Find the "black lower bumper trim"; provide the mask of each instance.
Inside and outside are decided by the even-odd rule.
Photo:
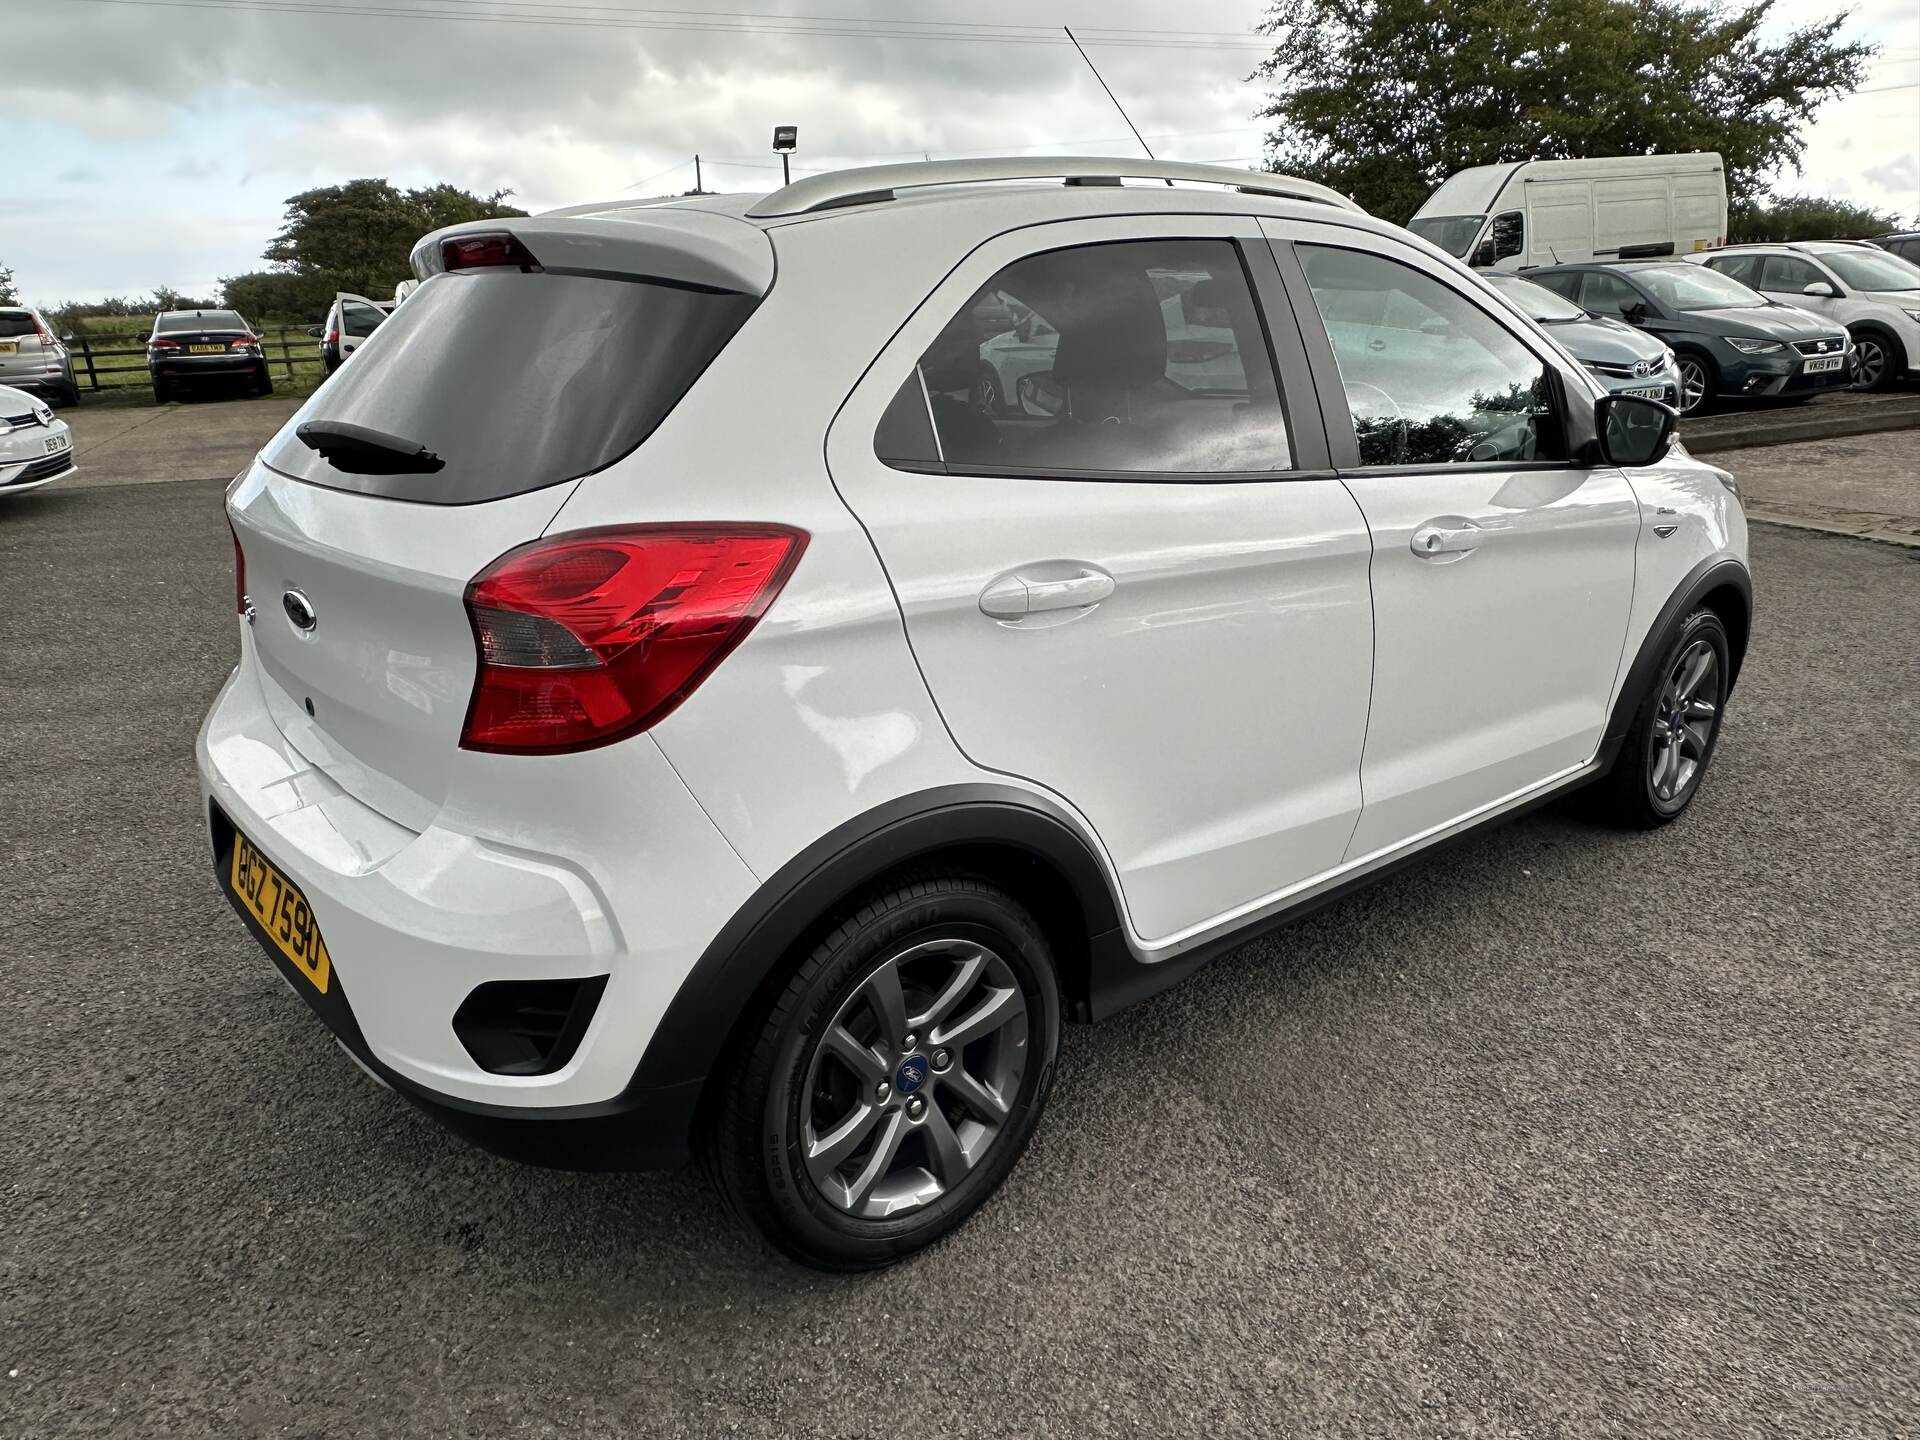
[[[540,1107],[499,1106],[468,1101],[427,1088],[389,1068],[375,1056],[360,1029],[337,970],[324,995],[286,959],[226,882],[231,866],[235,829],[217,804],[209,802],[209,822],[217,882],[223,894],[270,960],[341,1044],[367,1070],[455,1134],[501,1157],[550,1168],[581,1171],[614,1171],[674,1168],[686,1162],[703,1080],[653,1087],[631,1086],[618,1097],[598,1104]]]

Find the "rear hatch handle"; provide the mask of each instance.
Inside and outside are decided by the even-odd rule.
[[[351,474],[386,475],[438,473],[446,462],[417,442],[367,427],[339,421],[315,420],[301,423],[294,432],[299,440],[327,460],[335,469]]]

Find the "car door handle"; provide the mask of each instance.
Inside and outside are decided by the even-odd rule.
[[[1456,517],[1442,517],[1425,523],[1414,530],[1409,544],[1412,552],[1421,558],[1439,560],[1460,558],[1472,552],[1483,541],[1486,532],[1471,521]]]
[[[996,578],[981,594],[978,605],[982,613],[997,620],[1016,621],[1039,612],[1087,608],[1114,594],[1116,586],[1112,576],[1092,566],[1082,566],[1067,575],[1015,572]]]

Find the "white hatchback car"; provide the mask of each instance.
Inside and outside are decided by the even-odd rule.
[[[1672,447],[1669,407],[1606,393],[1563,349],[1456,260],[1322,187],[1281,177],[1155,162],[1020,159],[887,167],[808,178],[771,195],[596,206],[437,231],[413,252],[423,283],[232,484],[241,661],[207,717],[197,748],[218,881],[286,979],[369,1072],[490,1149],[547,1163],[613,1169],[703,1156],[730,1204],[789,1256],[830,1269],[886,1264],[956,1225],[1007,1177],[1047,1098],[1064,1021],[1095,1020],[1177,981],[1220,952],[1462,833],[1589,782],[1608,816],[1653,827],[1686,809],[1709,762],[1751,624],[1745,521],[1729,476]],[[1000,295],[1057,332],[1040,409],[975,403],[982,347],[1005,329]],[[1195,363],[1193,325],[1207,330],[1204,386],[1177,378]]]
[[[36,490],[75,472],[70,427],[55,416],[46,401],[19,389],[0,385],[0,499]]]

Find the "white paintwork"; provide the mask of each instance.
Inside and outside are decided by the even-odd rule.
[[[1670,243],[1673,255],[1687,255],[1726,243],[1727,201],[1722,157],[1710,151],[1697,153],[1542,160],[1472,167],[1450,176],[1421,206],[1410,224],[1431,217],[1483,217],[1484,222],[1458,256],[1470,259],[1502,214],[1515,213],[1524,221],[1524,247],[1519,253],[1495,257],[1485,262],[1505,270],[1617,256],[1622,248]]]
[[[347,326],[346,307],[349,303],[361,304],[385,314],[390,312],[398,297],[394,301],[378,302],[363,296],[346,292],[336,292],[334,311],[338,326],[338,351],[342,363],[368,336],[358,336],[350,334]]]
[[[1459,267],[1382,222],[1329,205],[1217,190],[987,185],[911,192],[890,203],[754,221],[741,197],[657,208],[687,237],[718,233],[729,266],[770,244],[780,274],[758,311],[643,446],[588,479],[477,506],[408,505],[302,485],[252,467],[230,494],[257,614],[198,745],[203,788],[307,893],[375,1055],[405,1076],[454,1097],[533,1107],[602,1101],[623,1087],[695,958],[763,882],[841,824],[899,798],[983,780],[1044,795],[1064,809],[1107,870],[1136,956],[1160,961],[1514,806],[1586,767],[1621,676],[1674,585],[1700,559],[1745,556],[1744,519],[1714,470],[1678,455],[1643,473],[1540,471],[1208,484],[1070,482],[898,473],[873,459],[872,430],[902,375],[972,287],[1012,257],[1090,235],[1260,235],[1262,223],[1324,227],[1347,244],[1413,254],[1571,375],[1575,394],[1601,393],[1561,350]],[[466,580],[503,551],[542,534],[616,523],[772,519],[809,532],[806,554],[768,615],[686,703],[646,735],[574,755],[517,758],[456,749],[475,661],[460,597]],[[482,980],[608,973],[598,1017],[572,1063],[553,1077],[501,1077],[478,1071],[450,1032],[451,1011]],[[1105,599],[1009,624],[980,612],[981,591],[1013,571],[1059,580],[1084,569],[1113,577]],[[1481,521],[1500,541],[1443,567],[1414,561],[1401,532],[1449,512]],[[298,583],[321,616],[312,641],[290,630],[278,597]],[[1675,510],[1673,538],[1651,538],[1651,505]],[[637,206],[580,207],[601,226]]]
[[[31,482],[10,484],[28,465],[56,454],[73,455],[70,426],[57,417],[45,400],[15,387],[0,386],[0,500],[28,493],[71,476],[77,468],[70,463],[61,471]],[[8,425],[8,418],[26,417],[21,423]]]

